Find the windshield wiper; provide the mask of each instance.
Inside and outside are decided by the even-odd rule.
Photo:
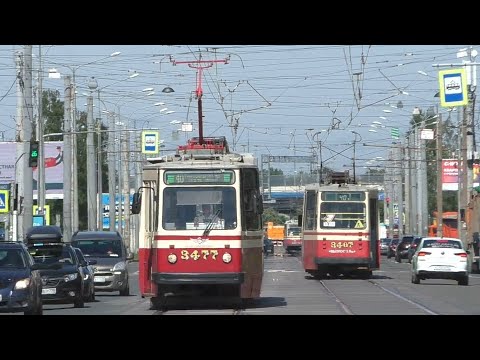
[[[218,214],[219,215],[221,210],[219,209],[218,209],[207,225],[204,231],[203,236],[208,236],[210,232],[214,225],[214,221],[218,218]]]

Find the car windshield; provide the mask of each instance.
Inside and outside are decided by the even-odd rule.
[[[65,246],[57,244],[43,244],[39,245],[34,245],[30,247],[28,251],[33,258],[36,263],[43,263],[48,264],[57,263],[70,264],[74,264],[74,260],[72,257],[72,255]]]
[[[21,253],[21,250],[17,249],[4,249],[0,250],[0,269],[7,268],[25,268],[26,266],[24,259]]]
[[[387,245],[391,243],[391,239],[390,239],[384,238],[386,239],[381,239],[381,244],[385,244]]]
[[[121,239],[103,239],[101,240],[77,240],[73,242],[74,246],[79,248],[82,252],[85,257],[120,257],[122,253],[121,243]]]
[[[431,239],[433,240],[424,240],[424,242],[422,248],[450,248],[461,249],[462,245],[460,241],[452,240],[447,240],[443,239],[435,240]]]

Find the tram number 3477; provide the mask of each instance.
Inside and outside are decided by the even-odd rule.
[[[188,250],[181,250],[181,259],[184,260],[190,260],[188,259],[198,260],[202,257],[204,260],[213,259],[211,260],[216,260],[218,255],[218,250],[193,250],[190,254]]]

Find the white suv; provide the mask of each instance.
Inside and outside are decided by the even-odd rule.
[[[415,252],[412,258],[411,279],[412,283],[419,284],[421,280],[432,278],[435,279],[450,279],[458,281],[458,285],[468,285],[469,281],[468,264],[468,252],[464,249],[463,244],[460,239],[452,238],[427,237],[422,239]]]

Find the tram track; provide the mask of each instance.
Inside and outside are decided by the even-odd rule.
[[[378,282],[373,279],[359,279],[357,280],[369,283],[380,289],[384,292],[389,294],[400,300],[405,302],[415,307],[420,310],[429,315],[440,315],[440,314],[432,310],[425,305],[419,302],[409,298],[403,295],[399,292],[388,288],[382,285]],[[317,280],[322,287],[325,292],[334,300],[342,312],[347,315],[356,315],[350,306],[347,305],[336,293],[332,288],[333,287],[327,285],[327,283],[323,280]],[[295,255],[295,259],[301,264],[301,258]]]

